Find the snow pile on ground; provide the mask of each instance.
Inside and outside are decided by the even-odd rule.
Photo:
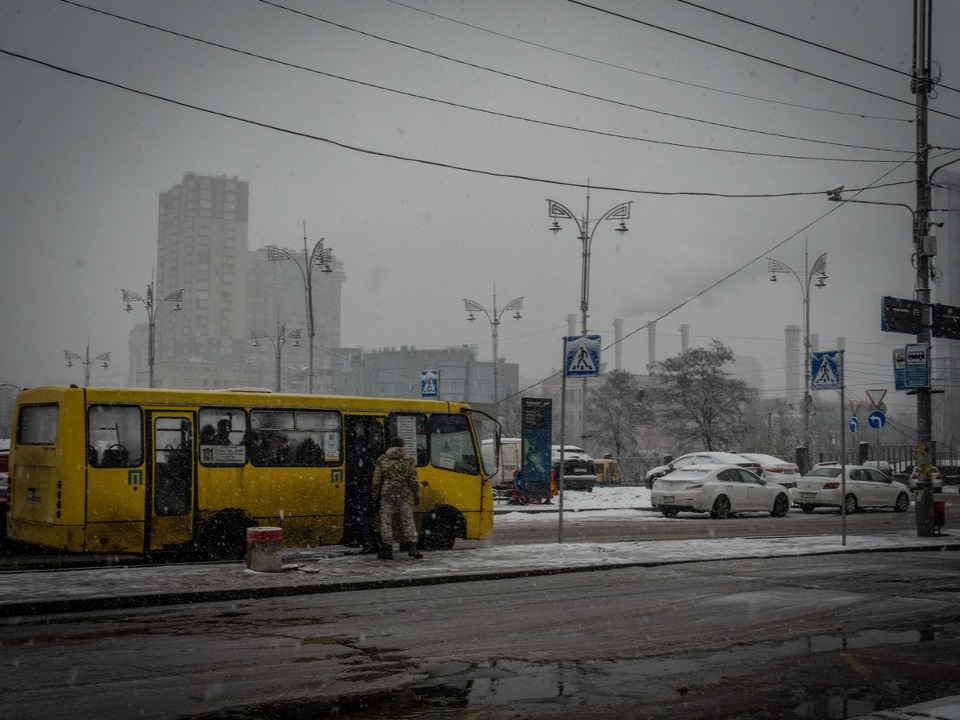
[[[578,491],[568,491],[564,493],[562,506],[564,512],[576,513],[578,521],[601,515],[606,520],[615,519],[620,517],[637,519],[639,511],[647,511],[644,515],[650,515],[650,491],[643,487],[628,486],[624,487],[596,487],[592,492]],[[550,504],[513,505],[503,502],[495,503],[496,523],[543,521],[556,521],[556,513],[561,509],[560,497],[554,497]],[[657,512],[656,517],[662,517]]]

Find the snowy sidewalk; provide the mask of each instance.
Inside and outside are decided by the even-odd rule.
[[[844,546],[838,536],[649,541],[606,543],[575,543],[476,547],[425,553],[423,560],[413,560],[400,553],[394,561],[385,561],[337,546],[283,551],[283,572],[267,573],[249,571],[244,563],[164,565],[0,573],[0,617],[235,600],[471,581],[702,561],[841,553],[929,549],[960,550],[960,536],[917,537],[913,532],[848,537]]]

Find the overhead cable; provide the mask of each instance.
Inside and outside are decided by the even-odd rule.
[[[566,0],[567,2],[630,22],[656,29],[666,33],[674,35],[769,64],[845,87],[913,107],[915,103],[911,100],[907,100],[875,91],[794,66],[723,45],[687,34],[593,5],[582,0]],[[929,111],[955,119],[960,119],[960,115],[956,115],[943,111],[937,111],[930,107]]]
[[[671,118],[742,132],[752,133],[766,136],[841,147],[872,150],[882,152],[906,153],[911,151],[841,143],[772,132],[723,123],[669,112],[574,90],[462,60],[360,30],[299,10],[287,7],[272,0],[258,0],[260,3],[367,37],[486,72],[542,87],[573,95]]]
[[[346,150],[379,157],[486,176],[534,182],[564,187],[587,188],[583,184],[469,167],[370,149],[342,142],[326,137],[282,127],[189,103],[86,74],[5,49],[0,47],[0,54],[16,58],[60,72],[177,106],[297,137],[323,142]],[[809,196],[824,194],[822,189],[776,193],[727,193],[700,191],[675,191],[632,189],[610,186],[590,185],[592,189],[641,195],[734,198],[773,198]]]
[[[875,120],[909,123],[915,123],[914,118],[900,118],[874,115],[814,106],[731,91],[648,72],[606,61],[581,55],[493,30],[413,6],[397,0],[384,0],[395,5],[455,24],[471,28],[478,31],[576,59],[631,73],[693,88],[766,103],[831,114]]]
[[[711,152],[751,156],[829,162],[854,163],[897,163],[897,159],[869,159],[829,157],[742,150],[668,141],[608,132],[537,119],[454,102],[359,80],[248,51],[148,23],[125,16],[95,8],[70,0],[60,0],[65,4],[97,13],[112,18],[173,36],[282,66],[373,89],[456,108],[503,118],[599,136],[658,145]],[[866,149],[851,144],[854,149]],[[902,152],[885,150],[883,152]]]
[[[820,49],[885,70],[910,78],[912,77],[911,73],[892,66],[885,65],[881,63],[864,58],[788,33],[723,12],[688,0],[674,0],[678,2],[741,23]],[[938,87],[960,92],[955,88],[939,83]]]

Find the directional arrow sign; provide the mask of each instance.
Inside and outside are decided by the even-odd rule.
[[[868,423],[871,428],[879,430],[886,424],[886,416],[881,410],[873,410],[868,417]]]
[[[852,417],[849,422],[849,428],[850,432],[856,434],[859,430],[860,424],[858,418]]]

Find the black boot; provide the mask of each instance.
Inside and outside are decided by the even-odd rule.
[[[393,560],[392,544],[390,545],[386,545],[378,552],[377,557],[383,560]]]
[[[414,559],[422,559],[423,555],[418,550],[416,541],[412,542],[409,542],[405,545],[409,556]]]

